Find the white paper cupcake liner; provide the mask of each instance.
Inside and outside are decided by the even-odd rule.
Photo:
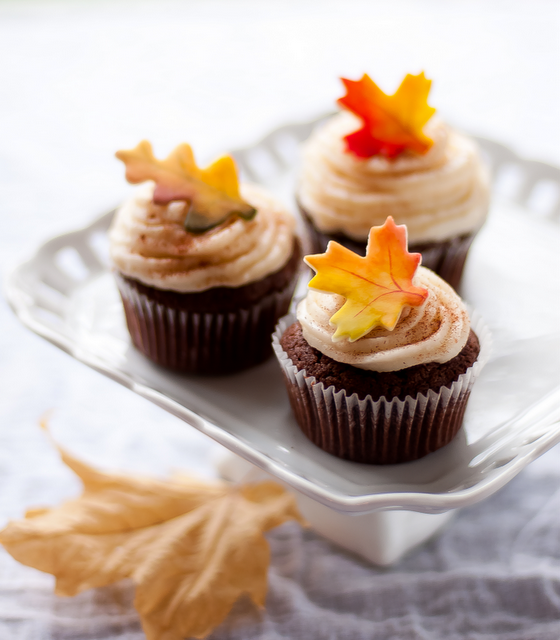
[[[309,439],[322,449],[339,457],[358,462],[374,464],[390,464],[418,459],[447,444],[453,439],[461,427],[468,398],[474,382],[487,362],[491,348],[491,338],[489,329],[477,314],[473,312],[471,324],[480,341],[480,351],[477,361],[448,387],[443,387],[437,392],[430,389],[426,395],[420,393],[413,397],[387,399],[383,396],[375,402],[370,395],[361,400],[356,393],[348,395],[344,389],[336,391],[334,386],[326,387],[313,376],[307,376],[305,369],[298,370],[281,346],[280,339],[287,328],[297,320],[292,313],[280,319],[273,337],[273,348],[283,371],[290,402],[298,424]]]
[[[226,312],[198,312],[173,307],[152,299],[132,286],[122,278],[116,278],[123,303],[128,329],[135,347],[151,360],[159,365],[181,372],[220,374],[239,371],[262,362],[272,354],[270,336],[278,320],[289,308],[295,283],[291,283],[282,290],[269,293],[247,308]]]

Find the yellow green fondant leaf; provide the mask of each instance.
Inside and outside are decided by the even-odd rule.
[[[203,170],[197,166],[191,147],[187,144],[181,144],[164,160],[159,160],[154,156],[151,144],[147,141],[142,141],[134,149],[119,151],[115,155],[125,163],[127,180],[134,184],[150,180],[155,182],[153,199],[156,204],[167,204],[173,201],[188,201],[190,204],[185,223],[186,230],[193,233],[201,233],[221,224],[234,215],[250,220],[256,215],[256,209],[242,199],[239,192],[239,185],[234,160],[229,156],[223,156]]]

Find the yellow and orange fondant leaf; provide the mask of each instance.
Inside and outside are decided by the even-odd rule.
[[[337,328],[332,338],[335,342],[344,339],[354,342],[379,326],[389,330],[394,329],[404,308],[408,306],[420,306],[428,296],[428,290],[413,285],[412,280],[421,260],[421,255],[407,251],[407,231],[404,225],[397,226],[392,217],[388,217],[384,225],[370,229],[366,256],[362,257],[334,241],[329,242],[326,253],[306,256],[305,262],[317,272],[309,284],[309,288],[322,292],[337,294],[346,298],[345,303],[329,320]]]
[[[348,93],[337,101],[342,106],[358,116],[363,122],[362,128],[344,137],[347,151],[361,158],[369,158],[379,154],[391,158],[408,149],[420,154],[426,153],[434,142],[423,133],[423,128],[436,110],[427,104],[431,83],[422,72],[418,75],[407,74],[394,95],[386,95],[366,73],[358,82],[341,78]]]
[[[164,160],[158,160],[154,155],[151,144],[147,141],[142,141],[134,149],[119,151],[115,155],[126,165],[126,178],[130,183],[135,184],[149,180],[156,182],[153,198],[156,204],[167,204],[173,201],[188,201],[190,206],[185,223],[186,230],[193,233],[201,233],[221,224],[234,215],[250,220],[256,213],[255,209],[240,197],[237,173],[234,161],[230,156],[223,156],[203,170],[197,166],[191,147],[187,144],[181,144]]]

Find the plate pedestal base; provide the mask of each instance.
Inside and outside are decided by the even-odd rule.
[[[388,566],[400,560],[407,552],[429,539],[446,525],[454,515],[455,510],[437,514],[428,514],[403,510],[389,510],[357,515],[350,515],[328,507],[297,491],[291,489],[296,495],[299,509],[302,515],[319,535],[377,565]],[[242,458],[224,449],[214,460],[214,464],[219,474],[225,479],[236,482],[254,481],[272,477]]]

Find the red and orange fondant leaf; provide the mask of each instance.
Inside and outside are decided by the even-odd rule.
[[[115,156],[125,163],[127,180],[133,184],[151,180],[155,182],[153,199],[156,204],[167,204],[173,201],[188,201],[190,206],[185,223],[186,230],[193,233],[201,233],[221,224],[234,214],[250,221],[255,215],[257,210],[241,198],[236,168],[233,158],[226,156],[221,157],[205,169],[199,168],[195,161],[192,149],[188,144],[181,144],[164,160],[159,160],[154,156],[151,144],[147,141],[142,141],[134,149],[118,151]]]
[[[339,104],[359,117],[363,123],[363,127],[345,137],[347,151],[361,158],[369,158],[379,154],[391,159],[407,149],[422,154],[426,153],[434,142],[423,133],[423,128],[436,110],[427,104],[431,83],[423,73],[415,76],[408,73],[394,95],[386,95],[366,73],[359,81],[341,79],[347,91],[346,95],[338,100]]]
[[[344,304],[329,320],[337,328],[332,338],[334,342],[347,338],[352,343],[379,326],[392,331],[396,325],[405,306],[420,306],[428,296],[428,290],[413,285],[412,280],[421,260],[421,255],[407,251],[407,231],[404,225],[397,226],[389,216],[384,225],[370,229],[366,256],[362,257],[334,241],[329,242],[326,253],[307,256],[304,261],[317,272],[308,285],[311,289],[343,296],[346,300]]]

